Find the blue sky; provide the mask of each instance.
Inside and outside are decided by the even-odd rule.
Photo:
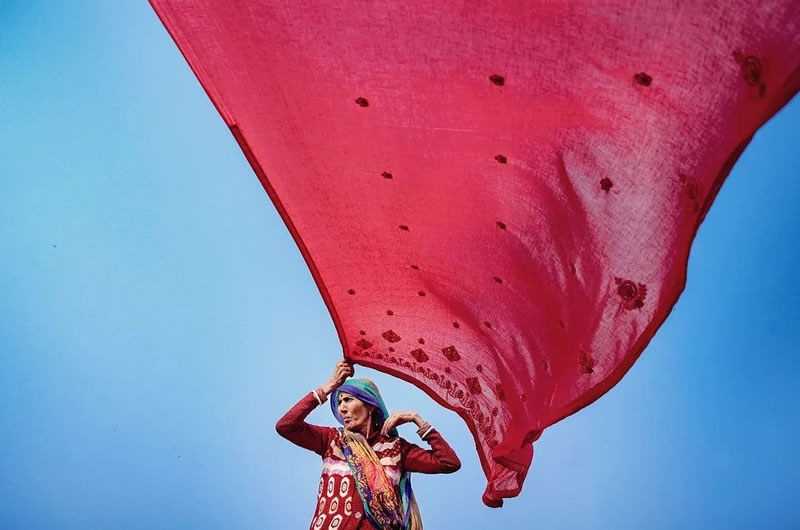
[[[0,267],[0,529],[217,529],[306,528],[311,518],[320,468],[319,459],[276,436],[273,423],[297,398],[326,379],[341,351],[334,327],[297,248],[218,114],[146,2],[5,2],[0,9]],[[798,286],[795,273],[800,251],[800,103],[796,98],[757,134],[730,176],[694,242],[685,294],[641,358],[619,385],[593,405],[546,431],[536,446],[534,462],[521,495],[494,511],[479,501],[485,483],[469,432],[454,413],[444,410],[412,386],[363,368],[356,371],[379,382],[390,409],[414,409],[439,428],[461,456],[464,468],[454,475],[414,477],[426,528],[657,529],[686,528],[798,528],[800,419]],[[315,411],[310,421],[333,424],[328,409]],[[405,426],[400,433],[414,440],[413,427]]]

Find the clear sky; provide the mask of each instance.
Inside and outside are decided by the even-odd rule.
[[[0,529],[303,529],[311,520],[320,470],[319,458],[278,437],[275,420],[307,391],[325,381],[341,351],[334,327],[297,248],[234,140],[146,1],[0,1],[0,370]],[[543,433],[523,493],[498,511],[484,507],[480,499],[485,483],[470,434],[455,414],[438,406],[415,387],[367,369],[356,369],[379,383],[390,409],[414,409],[438,428],[461,456],[463,468],[452,476],[415,476],[414,482],[426,528],[648,529],[791,529],[800,527],[800,384],[800,316],[796,267],[800,256],[800,102],[796,98],[758,133],[730,175],[694,244],[685,294],[643,355],[619,385],[594,404]],[[333,425],[328,408],[314,412],[312,422]],[[414,427],[404,426],[400,433],[414,441]]]

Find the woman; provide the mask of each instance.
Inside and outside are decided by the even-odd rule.
[[[450,473],[457,471],[461,464],[456,454],[438,433],[415,412],[396,412],[389,415],[376,385],[367,379],[346,379],[354,374],[353,365],[343,360],[337,363],[333,374],[327,382],[304,397],[277,422],[276,429],[280,435],[299,446],[314,451],[323,458],[323,466],[315,513],[310,528],[314,530],[422,530],[422,524],[410,483],[409,472]],[[308,424],[304,420],[312,410],[326,401],[330,393],[333,415],[345,428],[339,429]],[[399,437],[395,427],[413,421],[419,428],[417,432],[432,448],[426,450]]]

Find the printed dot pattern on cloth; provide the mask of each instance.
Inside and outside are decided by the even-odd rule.
[[[658,0],[641,7],[617,0],[598,6],[585,0],[566,4],[538,1],[498,4],[490,12],[480,5],[443,0],[359,4],[358,8],[291,2],[245,2],[248,8],[233,11],[221,0],[194,0],[190,11],[166,0],[151,1],[216,105],[297,242],[335,322],[346,357],[413,382],[464,419],[475,439],[487,484],[482,500],[492,507],[519,493],[533,457],[533,444],[544,429],[595,400],[620,380],[667,316],[683,288],[690,245],[721,184],[756,129],[797,92],[800,81],[800,12],[791,0],[762,3],[732,0],[718,7]],[[322,511],[312,526],[334,525]],[[330,501],[337,493],[324,484],[319,493]]]

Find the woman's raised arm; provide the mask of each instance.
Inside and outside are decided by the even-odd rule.
[[[354,374],[353,366],[348,361],[342,360],[337,363],[331,378],[318,388],[307,394],[279,419],[275,426],[278,434],[297,445],[322,455],[329,443],[335,429],[310,424],[304,421],[313,409],[327,400],[327,395],[340,386],[346,378]]]
[[[412,443],[405,441],[401,450],[403,467],[406,471],[432,474],[439,473],[452,473],[459,470],[461,466],[460,460],[455,452],[438,432],[426,424],[418,429],[418,434],[431,446],[431,450],[426,450]]]
[[[415,412],[411,411],[393,412],[384,423],[381,433],[386,436],[392,429],[401,424],[413,422],[417,425],[419,437],[431,445],[431,450],[426,450],[412,443],[407,442],[401,438],[403,445],[401,451],[404,470],[411,472],[432,473],[451,473],[460,469],[461,463],[455,452],[437,431],[436,431]]]

